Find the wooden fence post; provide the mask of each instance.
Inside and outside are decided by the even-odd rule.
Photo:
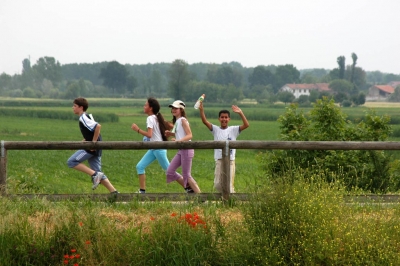
[[[230,181],[231,183],[230,174],[230,153],[229,142],[230,141],[226,140],[226,144],[224,148],[222,150],[222,164],[220,176],[221,183],[222,189],[222,198],[227,201],[230,197]]]
[[[5,195],[6,193],[6,188],[7,170],[7,151],[4,146],[4,140],[1,140],[1,144],[0,165],[0,193],[1,195]]]

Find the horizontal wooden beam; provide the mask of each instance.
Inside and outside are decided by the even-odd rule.
[[[162,201],[166,200],[171,201],[198,201],[202,202],[209,201],[217,201],[222,199],[222,193],[201,193],[197,194],[191,193],[147,193],[143,194],[135,193],[120,193],[118,194],[50,194],[9,194],[5,197],[11,198],[34,199],[45,199],[51,201],[62,201],[66,200],[77,201],[86,199],[96,201],[106,201],[127,202],[136,200],[141,202],[146,201]],[[250,194],[242,193],[234,193],[236,194],[231,194],[230,198],[235,199],[242,201],[246,201],[249,200]]]
[[[232,149],[251,149],[272,150],[276,149],[285,150],[400,150],[400,142],[367,141],[363,142],[351,141],[265,141],[196,141],[176,142],[172,141],[160,142],[126,141],[109,141],[93,142],[69,141],[64,142],[26,141],[2,141],[2,148],[8,150],[59,150],[82,149],[126,150],[159,149],[221,149],[227,146]]]

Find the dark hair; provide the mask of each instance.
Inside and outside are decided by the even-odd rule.
[[[222,110],[219,112],[219,116],[218,117],[222,116],[220,115],[223,114],[228,114],[228,117],[230,117],[230,112],[227,110]]]
[[[88,102],[85,98],[79,97],[80,98],[76,98],[73,102],[75,104],[79,106],[82,106],[83,107],[83,111],[86,111],[87,110],[89,106]]]
[[[151,97],[147,99],[148,105],[152,108],[153,112],[156,116],[157,117],[159,126],[160,132],[162,136],[163,141],[167,141],[168,140],[166,136],[165,135],[165,130],[170,127],[168,126],[162,115],[159,111],[160,111],[160,105],[158,101],[155,98]]]

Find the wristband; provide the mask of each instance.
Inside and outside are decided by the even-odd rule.
[[[139,128],[137,132],[139,133],[140,129]]]

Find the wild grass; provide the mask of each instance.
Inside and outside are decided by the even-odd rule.
[[[398,254],[400,246],[400,210],[398,204],[390,205],[377,202],[358,203],[346,201],[347,193],[339,183],[328,184],[316,175],[310,182],[304,179],[300,170],[295,180],[282,177],[281,182],[260,184],[249,202],[203,202],[191,201],[178,203],[168,202],[139,202],[135,200],[126,203],[106,202],[95,202],[90,200],[53,202],[44,199],[22,200],[18,198],[0,198],[0,265],[398,265],[400,261]]]

